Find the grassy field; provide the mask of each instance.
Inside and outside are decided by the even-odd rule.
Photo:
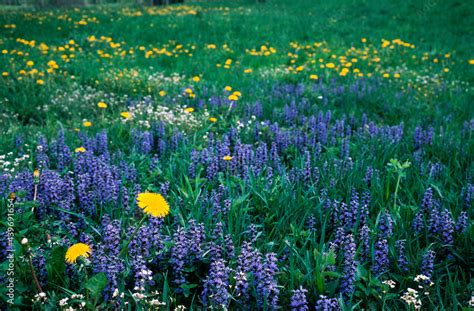
[[[50,10],[0,7],[0,202],[2,217],[0,229],[0,305],[13,309],[117,309],[198,310],[202,309],[295,310],[469,310],[474,307],[472,206],[474,198],[473,159],[474,5],[466,1],[351,1],[269,0],[263,4],[250,1],[203,1],[160,7],[112,5]]]

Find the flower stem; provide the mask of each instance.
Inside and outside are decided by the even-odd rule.
[[[119,255],[119,257],[122,257],[125,253],[129,245],[145,220],[146,219],[148,215],[146,213],[141,220],[139,222],[137,226],[131,236],[122,249]]]
[[[43,291],[37,277],[32,263],[31,254],[28,254],[28,262],[31,272],[33,279],[34,282],[39,293],[42,293]]]

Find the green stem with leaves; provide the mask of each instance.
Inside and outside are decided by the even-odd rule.
[[[123,247],[119,255],[119,257],[122,257],[125,253],[128,248],[129,245],[145,220],[146,219],[148,215],[146,213],[139,222],[137,226],[132,234],[128,240]]]

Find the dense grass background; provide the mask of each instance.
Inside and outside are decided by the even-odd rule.
[[[133,202],[137,190],[164,192],[173,212],[160,226],[158,238],[164,243],[145,258],[156,285],[147,285],[146,294],[159,289],[157,296],[172,310],[181,304],[192,309],[202,305],[203,284],[213,258],[207,253],[186,266],[187,283],[179,287],[175,282],[176,269],[172,259],[180,226],[192,231],[191,219],[203,224],[206,234],[202,248],[212,247],[229,234],[236,248],[236,256],[226,255],[226,264],[235,271],[241,246],[258,232],[252,247],[264,254],[277,253],[279,271],[274,278],[280,287],[279,306],[288,310],[293,290],[306,287],[310,309],[325,295],[339,299],[341,309],[410,309],[400,298],[410,288],[420,285],[412,279],[421,272],[423,257],[429,249],[437,253],[429,295],[420,294],[424,309],[468,310],[472,294],[472,225],[473,123],[474,113],[472,86],[474,71],[472,63],[474,4],[460,1],[343,1],[275,0],[257,4],[252,1],[186,2],[185,6],[151,7],[112,5],[43,10],[8,8],[0,10],[0,62],[3,74],[0,78],[0,152],[11,162],[25,154],[31,157],[4,174],[1,181],[2,209],[4,215],[8,191],[18,191],[20,212],[16,217],[17,292],[16,307],[29,308],[36,293],[25,258],[29,252],[18,243],[24,237],[29,238],[37,274],[47,271],[44,286],[49,302],[35,305],[38,309],[57,306],[60,299],[71,296],[71,292],[94,294],[83,285],[96,271],[96,257],[90,266],[65,266],[62,257],[65,248],[82,239],[75,229],[89,236],[95,252],[101,248],[108,233],[104,214],[116,220],[122,245],[142,216]],[[369,256],[363,260],[360,221],[344,234],[353,233],[357,245],[355,290],[349,297],[341,294],[341,280],[347,272],[344,245],[332,250],[330,242],[337,243],[339,222],[334,206],[336,200],[351,205],[356,191],[360,197],[370,193],[369,218],[365,221],[371,231]],[[84,210],[78,190],[81,155],[74,148],[91,145],[86,158],[103,161],[107,169],[120,171],[120,202],[97,202],[93,214]],[[192,151],[209,151],[210,158],[227,138],[231,140],[229,152],[237,159],[237,145],[234,135],[255,153],[260,146],[278,143],[280,162],[267,160],[260,171],[258,153],[240,174],[219,163],[219,174],[212,178],[208,176],[209,159],[201,159],[196,176],[191,176]],[[35,203],[27,179],[36,167],[73,180],[74,186],[69,220],[65,222],[59,202],[48,196]],[[163,134],[154,126],[146,128],[138,116],[125,122],[119,113],[134,110],[137,103],[168,107],[179,115],[184,107],[193,107],[197,125],[166,123]],[[132,299],[134,259],[132,255],[124,259],[124,269],[118,277],[124,300],[111,303],[101,293],[96,301],[86,298],[88,309],[96,305],[135,308],[146,308],[146,302]],[[387,210],[393,220],[393,235],[388,240],[390,266],[381,276],[371,272],[376,258],[375,243],[381,239],[381,219]],[[433,213],[425,211],[426,228],[417,233],[411,225],[430,187],[434,195],[434,210],[449,211],[449,217],[432,225]],[[231,293],[229,309],[270,307],[257,301],[258,286],[254,284],[248,303]],[[333,140],[315,145],[309,141],[314,137],[309,120],[313,116],[332,133]],[[223,200],[230,200],[230,211],[215,214],[210,197],[213,191],[222,191]],[[406,240],[408,272],[402,270],[398,263],[397,240]],[[58,143],[70,152],[72,159],[66,166],[60,166]],[[466,231],[450,228],[449,219],[457,223],[463,214],[468,216]],[[228,85],[243,94],[230,109]],[[305,180],[302,175],[309,159],[311,170],[318,169],[320,175]],[[387,164],[393,159],[412,162],[410,167],[394,169]],[[153,136],[153,150],[144,150],[143,137],[148,130]],[[388,126],[404,128],[399,140],[385,133]],[[107,152],[97,149],[104,128],[107,132]],[[48,212],[44,215],[28,212],[33,204]],[[224,224],[222,237],[214,234],[218,220]],[[389,290],[381,281],[396,280],[396,289]],[[415,133],[422,128],[426,141],[420,144]],[[43,138],[49,142],[47,152],[38,151]],[[288,134],[291,143],[280,148],[281,138]],[[43,154],[50,158],[49,166],[40,167]],[[371,182],[367,182],[367,170],[376,170]],[[377,134],[369,134],[371,123],[380,129]],[[322,120],[329,110],[333,117],[327,124]],[[109,105],[105,110],[96,107],[101,100]],[[235,134],[238,122],[248,124]],[[137,173],[133,179],[124,172],[129,169]],[[45,180],[44,192],[53,191]],[[267,56],[255,55],[274,48]],[[207,117],[217,117],[217,123],[210,123]],[[185,135],[183,140],[176,138],[176,131]],[[351,68],[348,75],[341,74],[343,68]],[[447,244],[445,234],[455,239]],[[51,59],[59,66],[51,70]],[[131,197],[123,199],[125,188]],[[91,127],[84,126],[84,121],[93,122]],[[307,223],[315,221],[314,231]],[[216,142],[207,140],[212,133]],[[158,143],[167,145],[164,152]],[[230,283],[235,284],[233,271]]]

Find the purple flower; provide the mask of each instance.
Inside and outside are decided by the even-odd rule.
[[[356,251],[356,245],[352,234],[350,234],[345,237],[344,244],[342,245],[343,249],[344,262],[343,263],[343,273],[340,285],[340,291],[342,295],[346,298],[350,297],[354,293],[355,272],[356,274],[357,263],[355,259]]]
[[[198,223],[193,219],[188,220],[188,228],[186,236],[188,241],[193,241],[189,245],[189,254],[196,258],[200,258],[203,254],[203,249],[202,245],[205,240],[205,229],[203,223]]]
[[[464,200],[464,207],[466,208],[470,208],[472,200],[474,200],[474,185],[470,183],[469,182],[465,188],[463,188],[462,195],[462,196]]]
[[[466,211],[462,211],[459,216],[456,225],[456,232],[459,234],[461,234],[465,232],[468,227],[469,220],[468,215]]]
[[[178,228],[173,235],[173,246],[171,250],[171,255],[170,262],[174,268],[175,280],[176,284],[180,285],[186,283],[186,280],[184,274],[184,268],[186,259],[189,252],[189,243],[184,228],[178,226]]]
[[[307,290],[302,287],[298,288],[300,289],[292,290],[293,294],[290,301],[290,306],[292,311],[305,311],[309,309],[306,296]]]
[[[305,151],[305,156],[304,154],[305,159],[303,173],[303,182],[307,185],[310,183],[311,179],[311,172],[312,174],[311,167],[311,157],[309,151]]]
[[[111,221],[109,217],[105,215],[102,221],[103,242],[92,252],[92,260],[94,273],[104,272],[106,274],[108,281],[107,286],[104,291],[104,298],[107,302],[109,300],[113,292],[118,286],[118,279],[119,275],[124,269],[124,265],[123,260],[119,257],[121,238],[120,232],[121,228],[120,222],[116,220]]]
[[[440,212],[437,206],[434,206],[430,211],[429,215],[428,224],[428,228],[430,233],[434,236],[440,233],[441,227],[441,217]]]
[[[375,243],[374,250],[374,261],[372,266],[372,270],[376,276],[378,276],[388,271],[389,262],[388,255],[389,250],[388,248],[388,244],[386,239],[380,239]]]
[[[196,170],[198,166],[200,159],[199,152],[194,149],[191,152],[191,156],[190,154],[191,160],[188,169],[188,173],[191,178],[195,178],[197,173]]]
[[[340,311],[341,309],[339,305],[338,300],[335,298],[329,298],[323,295],[321,295],[317,301],[315,306],[315,310],[318,311]]]
[[[201,297],[202,297],[203,304],[207,307],[221,309],[226,309],[230,299],[229,286],[229,279],[230,269],[227,267],[222,259],[218,259],[212,262],[208,275],[204,281],[203,290]]]
[[[421,208],[424,213],[427,214],[430,212],[433,207],[433,192],[431,187],[425,191],[423,199],[421,204]]]
[[[412,223],[413,230],[417,233],[421,233],[424,227],[424,223],[423,212],[424,211],[420,210],[415,214],[415,216]]]
[[[409,271],[408,266],[408,261],[405,250],[405,241],[403,240],[398,240],[396,243],[396,245],[398,253],[398,258],[397,263],[399,268],[403,273],[407,273]]]
[[[244,302],[248,300],[249,294],[248,290],[249,286],[248,278],[250,273],[256,270],[261,270],[261,254],[257,251],[253,250],[251,242],[243,242],[239,256],[237,257],[236,280],[236,284],[235,291],[239,301]]]
[[[393,220],[389,212],[388,211],[384,211],[379,214],[378,223],[378,232],[380,237],[386,239],[390,238],[392,235]]]
[[[312,232],[316,232],[316,219],[314,215],[310,215],[307,220],[306,223],[306,228]]]
[[[452,245],[453,243],[453,237],[455,224],[454,221],[451,216],[450,212],[446,209],[444,209],[441,215],[441,227],[439,231],[441,232],[441,238],[444,244],[447,245]]]
[[[209,180],[213,180],[217,175],[218,169],[218,164],[219,162],[217,156],[210,154],[209,156],[207,170],[207,177]]]
[[[277,258],[275,253],[269,253],[265,255],[265,259],[262,266],[254,272],[256,281],[257,301],[261,307],[267,308],[272,310],[277,308],[278,301],[279,289],[277,285],[276,276],[278,271],[277,262]]]
[[[421,269],[421,273],[431,279],[433,274],[434,266],[435,252],[432,250],[430,250],[424,254],[422,260]]]
[[[360,229],[359,242],[361,246],[361,258],[364,263],[367,259],[368,259],[370,251],[370,231],[369,226],[365,225]]]
[[[367,167],[365,175],[364,180],[368,187],[370,188],[372,184],[372,180],[374,173],[374,169],[371,167]]]

